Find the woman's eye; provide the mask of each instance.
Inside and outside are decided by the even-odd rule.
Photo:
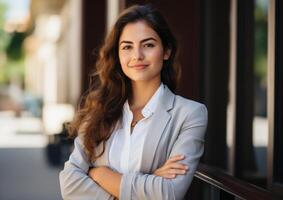
[[[150,48],[154,47],[154,44],[148,43],[143,46],[147,47],[151,47]]]
[[[127,50],[131,48],[131,46],[129,45],[122,47],[122,50]]]

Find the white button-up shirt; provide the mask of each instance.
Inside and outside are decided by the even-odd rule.
[[[158,102],[164,91],[164,85],[161,83],[160,87],[157,90],[142,110],[142,115],[145,117],[137,123],[133,129],[131,134],[131,123],[133,118],[133,114],[129,107],[128,101],[125,102],[123,109],[122,126],[116,128],[113,133],[113,139],[110,146],[109,159],[110,167],[116,170],[121,173],[136,172],[140,171],[141,162],[143,149],[145,140],[147,134],[150,134],[149,125],[153,117],[151,117],[154,113],[156,109]]]

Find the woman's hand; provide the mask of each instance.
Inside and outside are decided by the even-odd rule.
[[[159,168],[154,171],[154,175],[159,176],[165,178],[172,179],[176,177],[176,175],[182,175],[186,174],[187,170],[189,169],[187,165],[180,163],[177,162],[181,160],[182,160],[186,157],[183,155],[175,155],[177,156],[173,156],[168,159],[163,166]]]

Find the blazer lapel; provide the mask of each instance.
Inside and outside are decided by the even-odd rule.
[[[173,106],[175,95],[170,91],[166,85],[165,84],[164,92],[161,98],[160,103],[157,107],[152,117],[153,117],[149,130],[149,131],[145,139],[142,156],[141,169],[142,172],[148,173],[151,171],[153,164],[157,148],[162,135],[167,124],[171,117],[171,116],[167,111],[171,109]]]

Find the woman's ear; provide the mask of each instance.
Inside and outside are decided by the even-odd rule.
[[[163,60],[168,60],[170,57],[171,53],[171,49],[166,49],[164,53]]]

